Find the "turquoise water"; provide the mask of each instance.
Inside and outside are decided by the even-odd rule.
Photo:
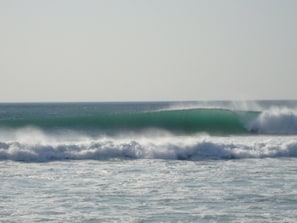
[[[79,111],[79,105],[73,104],[63,105],[55,105],[57,112],[49,105],[31,105],[26,111],[22,106],[17,114],[6,114],[2,115],[2,119],[0,125],[7,128],[19,128],[29,126],[33,126],[45,130],[51,130],[55,129],[83,131],[103,131],[106,133],[117,133],[125,131],[135,131],[144,130],[152,128],[165,130],[169,132],[182,134],[204,132],[212,134],[238,134],[249,133],[250,129],[246,128],[245,122],[256,119],[260,112],[242,111],[237,111],[221,108],[166,108],[159,107],[154,110],[148,109],[144,106],[141,110],[137,109],[125,111],[126,106],[133,109],[134,104],[128,105],[123,104],[117,108],[109,104],[85,105]],[[52,113],[48,113],[48,110],[53,110]],[[14,108],[19,109],[19,105]],[[105,111],[106,107],[110,107]]]
[[[297,155],[297,101],[289,101],[223,102],[92,103],[10,104],[0,104],[0,222],[295,222],[297,199],[296,159]]]

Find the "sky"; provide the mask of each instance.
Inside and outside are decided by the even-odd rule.
[[[119,101],[215,100],[297,99],[297,0],[291,0],[25,0],[0,0],[0,102]]]

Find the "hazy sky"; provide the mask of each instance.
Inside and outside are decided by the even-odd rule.
[[[31,101],[123,101],[164,100],[267,99],[297,99],[297,0],[139,0],[0,0],[0,102]]]

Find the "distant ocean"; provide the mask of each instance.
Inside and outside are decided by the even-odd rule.
[[[0,222],[297,222],[297,101],[199,101],[197,102],[158,102],[70,103],[0,103]]]

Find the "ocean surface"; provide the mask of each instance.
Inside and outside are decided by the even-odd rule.
[[[239,222],[297,222],[297,101],[199,101],[192,102],[58,103],[0,103],[0,222]]]

